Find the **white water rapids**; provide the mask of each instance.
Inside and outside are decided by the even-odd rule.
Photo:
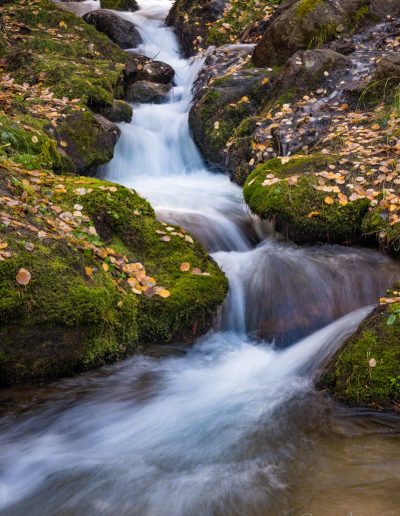
[[[139,0],[141,11],[121,14],[136,24],[144,41],[137,51],[172,65],[176,72],[175,85],[166,104],[134,106],[133,123],[121,125],[121,135],[113,161],[100,172],[108,179],[132,187],[151,201],[162,219],[186,226],[204,243],[229,277],[231,290],[216,329],[189,349],[173,349],[168,357],[158,348],[158,357],[138,356],[116,365],[56,384],[26,413],[10,415],[0,419],[0,515],[133,515],[137,516],[266,515],[302,514],[312,508],[313,498],[303,501],[299,491],[313,464],[311,436],[323,418],[323,409],[314,401],[313,374],[366,317],[371,305],[398,276],[399,266],[374,252],[329,246],[300,248],[268,236],[268,228],[248,214],[239,189],[227,177],[209,172],[190,136],[188,121],[192,84],[203,62],[181,60],[175,36],[162,22],[171,4],[170,0]],[[365,507],[358,498],[344,497],[336,508],[314,505],[324,515],[348,514],[354,507]],[[331,478],[322,464],[319,478]]]

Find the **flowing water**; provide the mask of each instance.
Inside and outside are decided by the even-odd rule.
[[[165,104],[134,106],[133,124],[121,124],[122,133],[113,161],[100,173],[109,179],[130,186],[152,201],[160,218],[186,226],[202,241],[230,278],[230,293],[214,330],[191,347],[161,345],[119,364],[35,389],[21,388],[2,392],[0,399],[4,408],[0,426],[0,515],[141,515],[155,516],[224,515],[396,515],[399,505],[398,419],[390,415],[380,416],[338,407],[313,390],[313,378],[316,372],[369,312],[370,306],[400,274],[398,265],[372,251],[334,246],[297,247],[280,240],[268,226],[248,214],[239,189],[226,178],[208,171],[191,138],[188,126],[191,86],[202,64],[201,58],[192,63],[181,59],[174,34],[161,23],[171,3],[166,0],[141,0],[139,13],[121,14],[137,24],[144,42],[137,51],[170,63],[176,70],[175,86]]]

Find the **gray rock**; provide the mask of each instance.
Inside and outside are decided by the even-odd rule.
[[[400,14],[400,2],[396,0],[321,0],[317,2],[312,2],[305,0],[288,0],[281,5],[276,14],[270,21],[261,40],[256,46],[253,56],[253,61],[256,66],[268,66],[281,65],[298,50],[303,50],[335,39],[339,36],[353,31],[361,26],[370,25],[384,19],[389,15],[396,16]]]
[[[128,62],[124,72],[127,85],[129,85],[136,81],[146,81],[164,84],[169,84],[173,80],[175,73],[174,69],[169,64],[159,61],[154,61],[147,57],[133,52],[128,52]]]
[[[163,102],[166,98],[170,89],[169,85],[160,84],[147,81],[139,81],[129,86],[126,92],[126,100],[130,102],[137,103],[159,103]]]
[[[117,14],[108,10],[101,9],[99,10],[92,11],[83,15],[83,20],[89,24],[94,25],[97,30],[105,34],[114,42],[124,49],[133,48],[137,47],[142,41],[139,33],[134,25],[130,22],[122,18]]]

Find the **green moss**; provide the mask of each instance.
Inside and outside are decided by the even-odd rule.
[[[137,5],[136,0],[100,0],[100,2],[101,8],[105,9],[109,9],[123,11],[135,10],[137,9]]]
[[[378,408],[392,408],[397,404],[400,398],[400,319],[397,317],[393,325],[387,325],[389,315],[400,309],[400,303],[378,307],[366,320],[355,335],[351,337],[331,361],[322,375],[319,382],[319,386],[330,391],[336,399],[354,405],[370,406]],[[370,360],[376,360],[376,366]]]
[[[13,256],[0,262],[0,382],[4,384],[26,381],[39,377],[60,375],[99,365],[126,355],[147,342],[163,342],[173,339],[191,340],[209,328],[216,312],[227,292],[227,279],[198,243],[188,243],[178,227],[175,232],[166,231],[165,226],[158,221],[149,203],[129,189],[96,179],[67,177],[62,179],[65,193],[54,193],[52,186],[59,182],[60,178],[49,179],[40,189],[40,195],[54,202],[63,210],[72,212],[75,204],[82,204],[84,213],[90,218],[74,231],[71,240],[67,238],[39,240],[33,232],[26,240],[35,244],[34,250],[28,251],[25,242],[17,239],[12,232],[3,233],[2,240],[7,242]],[[114,252],[121,253],[130,262],[142,262],[145,266],[147,275],[155,277],[158,284],[172,292],[169,298],[139,296],[131,292],[125,281],[126,277],[109,262],[109,270],[103,270],[101,263],[89,246],[82,246],[82,239],[94,243],[100,249],[115,245]],[[32,279],[26,287],[19,286],[14,278],[21,267],[27,269]],[[41,217],[32,215],[31,224],[41,224],[55,215],[44,203]],[[209,275],[197,275],[180,271],[181,262],[188,262]],[[19,196],[23,183],[10,175],[13,192]],[[32,190],[31,197],[26,199],[32,205],[40,204],[36,191]],[[89,238],[84,228],[95,225],[98,235]],[[160,240],[161,230],[170,235],[170,242]],[[85,188],[88,192],[82,196],[77,193],[78,188]],[[86,272],[87,267],[94,271],[90,276]]]
[[[315,9],[321,4],[325,1],[323,0],[300,0],[296,5],[296,12],[300,18],[303,18],[309,13]]]
[[[326,194],[314,189],[317,181],[313,173],[322,169],[334,160],[321,155],[293,157],[288,163],[283,164],[280,158],[272,159],[259,166],[250,174],[244,186],[244,194],[245,200],[253,212],[263,218],[275,221],[278,230],[282,231],[290,238],[297,242],[313,242],[317,241],[336,242],[340,243],[353,241],[361,236],[361,223],[370,203],[366,200],[361,200],[342,206],[335,202],[331,205],[327,205],[324,201]],[[282,181],[269,186],[262,186],[267,174],[273,174]],[[291,186],[283,179],[298,175],[297,184]]]
[[[206,41],[208,45],[221,45],[230,43],[239,39],[246,27],[255,22],[261,21],[265,15],[266,7],[275,5],[281,3],[281,0],[268,0],[261,2],[258,0],[232,0],[226,8],[222,16],[214,23],[210,26]]]
[[[0,367],[0,383],[5,384],[30,380],[35,377],[54,376],[102,364],[108,359],[120,357],[133,350],[137,340],[137,300],[133,294],[125,296],[118,291],[109,275],[100,269],[91,279],[84,274],[84,266],[94,266],[93,260],[87,260],[82,253],[62,242],[44,244],[31,253],[18,247],[10,235],[7,239],[13,251],[13,257],[0,263],[0,354],[4,357]],[[15,280],[19,268],[27,268],[33,277],[27,287],[19,287]],[[31,340],[28,348],[25,342]],[[70,336],[70,341],[64,337]]]

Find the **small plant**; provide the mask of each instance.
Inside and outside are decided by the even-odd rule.
[[[400,313],[400,310],[396,310],[389,316],[387,320],[387,324],[388,326],[392,326],[396,321]]]

